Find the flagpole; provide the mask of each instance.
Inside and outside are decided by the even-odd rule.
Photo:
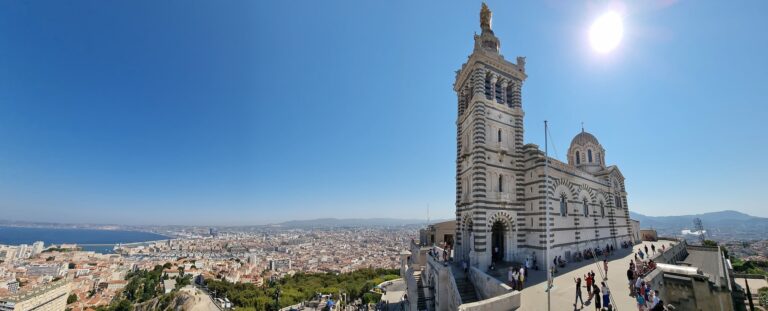
[[[549,192],[548,181],[548,124],[547,120],[544,121],[545,129],[545,159],[544,174],[545,196],[546,224],[546,257],[547,267],[546,271],[547,275],[547,310],[550,310],[551,301],[550,294],[552,281],[551,266],[551,262],[549,257],[550,249],[550,218],[549,199],[548,190]]]

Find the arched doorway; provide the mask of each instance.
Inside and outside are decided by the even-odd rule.
[[[472,232],[473,230],[473,222],[470,217],[466,217],[462,223],[461,234],[461,242],[459,260],[465,260],[469,261],[470,257],[469,256],[472,250],[473,240],[472,242],[473,236]]]
[[[504,255],[506,252],[505,245],[506,247],[506,239],[507,227],[502,220],[498,220],[493,223],[491,230],[492,234],[491,244],[492,258],[492,262],[499,262],[505,260]]]

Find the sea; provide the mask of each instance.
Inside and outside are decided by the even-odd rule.
[[[171,237],[153,233],[137,231],[117,230],[81,229],[49,228],[17,227],[10,227],[0,226],[0,244],[13,245],[28,244],[30,245],[36,241],[44,241],[46,248],[52,244],[100,244],[98,245],[86,245],[80,246],[86,251],[93,251],[104,254],[113,253],[114,245],[121,243],[130,243],[166,240]]]

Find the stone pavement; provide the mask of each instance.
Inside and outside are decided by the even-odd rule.
[[[406,292],[406,284],[403,278],[394,280],[382,283],[380,285],[386,292],[381,299],[384,304],[382,308],[383,310],[392,311],[399,311],[405,309],[405,303],[401,301],[403,296]]]
[[[572,311],[575,298],[575,285],[574,278],[582,277],[582,296],[585,303],[585,307],[576,310],[595,310],[592,301],[587,302],[588,295],[583,277],[590,271],[594,271],[596,275],[596,283],[600,286],[600,277],[603,265],[602,258],[596,264],[594,259],[568,264],[565,268],[561,268],[555,275],[550,296],[551,302],[551,310],[565,310]],[[660,241],[656,242],[644,242],[633,247],[632,252],[628,249],[617,249],[613,255],[609,257],[608,271],[606,283],[615,301],[614,310],[636,310],[637,308],[634,298],[630,296],[626,272],[634,254],[645,245],[655,244],[658,249],[664,243],[669,250],[671,241]],[[529,278],[526,282],[526,286],[521,293],[521,310],[547,310],[546,274],[543,269],[547,269],[545,264],[540,271],[529,270]],[[581,307],[581,303],[577,303],[577,307]],[[500,274],[506,276],[506,271]]]

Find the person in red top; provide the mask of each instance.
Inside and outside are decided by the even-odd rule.
[[[591,273],[589,273],[585,276],[585,280],[588,293],[588,301],[591,301],[593,294],[592,295],[592,290],[593,278]]]

